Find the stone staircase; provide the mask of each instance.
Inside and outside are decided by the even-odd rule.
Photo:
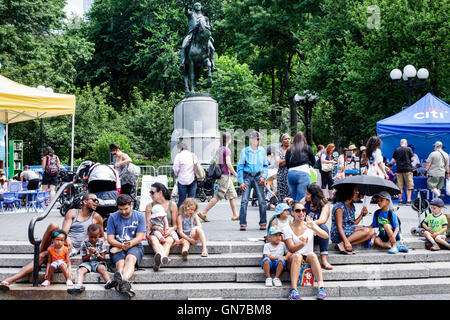
[[[220,299],[287,299],[290,286],[289,275],[286,271],[282,276],[283,288],[265,288],[264,283],[265,276],[260,266],[263,242],[218,241],[208,243],[209,257],[204,258],[200,256],[201,248],[196,246],[191,248],[188,262],[182,261],[179,247],[174,248],[170,265],[161,268],[157,273],[153,271],[153,253],[145,241],[144,244],[146,253],[139,268],[131,280],[136,294],[135,299],[153,300]],[[341,255],[330,244],[329,260],[335,270],[323,270],[324,278],[329,298],[424,295],[431,294],[450,294],[450,251],[444,250],[434,252],[424,249],[424,242],[417,238],[406,238],[405,243],[410,249],[409,253],[388,254],[386,250],[368,249],[356,245],[357,254],[352,256]],[[85,292],[73,296],[66,292],[65,279],[61,273],[55,273],[50,288],[32,287],[31,278],[21,280],[11,285],[11,291],[0,292],[0,300],[26,299],[31,300],[56,299],[61,300],[90,300],[129,299],[114,290],[104,290],[104,280],[97,274],[91,272],[85,276]],[[33,247],[27,242],[0,242],[0,281],[18,272],[22,266],[31,261],[33,257]],[[303,298],[315,297],[317,289],[309,287],[298,287]],[[73,278],[76,279],[76,270],[82,258],[78,256],[72,259]],[[45,271],[41,268],[39,284],[43,281]]]

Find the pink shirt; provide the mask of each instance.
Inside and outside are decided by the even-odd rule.
[[[175,174],[178,178],[178,182],[183,185],[188,185],[192,183],[195,179],[194,168],[194,162],[193,157],[197,163],[198,160],[195,155],[193,155],[189,150],[184,150],[177,154],[174,160],[173,169]]]

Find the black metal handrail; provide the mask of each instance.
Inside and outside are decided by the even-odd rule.
[[[39,216],[35,217],[30,221],[28,231],[28,238],[31,244],[34,245],[34,256],[33,277],[33,286],[36,287],[38,286],[39,264],[39,249],[42,239],[34,237],[34,231],[36,222],[44,220],[49,214],[66,188],[70,187],[76,182],[66,182],[58,189],[51,203],[47,207],[44,212],[44,213]]]

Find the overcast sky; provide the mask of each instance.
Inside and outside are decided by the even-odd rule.
[[[82,16],[83,14],[83,0],[67,0],[67,4],[65,8],[65,10],[68,16],[72,13],[78,14],[78,15]]]

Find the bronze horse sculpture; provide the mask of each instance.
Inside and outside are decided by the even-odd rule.
[[[186,96],[195,93],[195,87],[197,82],[201,76],[202,72],[205,67],[208,69],[207,80],[207,86],[211,86],[212,82],[211,78],[212,64],[210,60],[208,43],[211,36],[211,30],[204,17],[198,18],[198,20],[193,32],[191,41],[188,47],[186,48],[187,52],[184,68],[184,74],[185,90]]]

